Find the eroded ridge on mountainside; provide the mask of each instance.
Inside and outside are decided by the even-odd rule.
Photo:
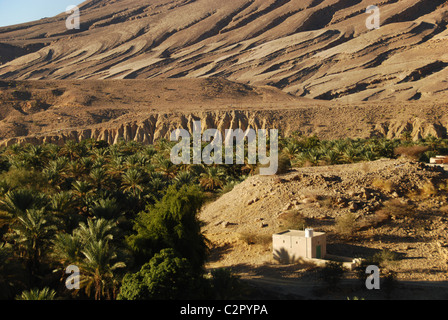
[[[203,129],[217,129],[223,133],[227,129],[278,129],[284,137],[296,132],[306,135],[316,135],[323,139],[383,137],[390,139],[407,137],[413,140],[430,136],[441,138],[447,137],[448,119],[446,103],[426,101],[402,102],[365,102],[346,104],[336,101],[322,101],[292,96],[272,87],[258,87],[241,84],[222,79],[168,79],[164,80],[126,80],[38,81],[1,81],[0,140],[3,145],[18,143],[49,143],[62,144],[69,140],[81,141],[87,139],[104,140],[112,144],[122,139],[150,144],[161,138],[169,139],[172,131],[181,128],[191,131],[194,121],[200,121]]]
[[[223,77],[230,80],[255,85],[270,85],[299,96],[328,100],[335,99],[343,101],[382,100],[416,100],[428,98],[444,98],[448,89],[448,41],[446,0],[387,0],[377,4],[381,14],[381,27],[370,31],[366,26],[368,1],[354,0],[239,0],[227,1],[205,0],[192,1],[180,0],[171,1],[161,0],[152,1],[134,0],[106,1],[85,1],[80,7],[81,21],[80,30],[67,30],[65,24],[66,14],[20,25],[0,28],[0,47],[4,53],[1,58],[0,79],[122,79]]]

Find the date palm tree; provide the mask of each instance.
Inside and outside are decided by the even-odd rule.
[[[77,234],[58,233],[55,237],[53,244],[52,257],[57,261],[63,266],[66,266],[72,264],[76,265],[80,263],[81,257],[81,251],[83,243],[81,237]]]
[[[139,142],[132,140],[124,142],[124,143],[122,148],[125,153],[129,155],[138,153],[139,152],[144,148],[143,144]]]
[[[96,148],[91,151],[91,156],[92,154],[93,159],[97,160],[99,158],[105,158],[109,156],[109,149],[107,148]]]
[[[333,165],[338,164],[340,160],[340,155],[339,153],[331,149],[327,151],[324,157],[324,159],[328,164]]]
[[[106,156],[100,155],[96,156],[93,156],[92,170],[94,169],[101,168],[105,169],[104,168],[107,164],[109,159]]]
[[[51,185],[56,186],[60,184],[62,179],[66,176],[67,171],[68,159],[65,157],[61,157],[57,159],[50,161],[47,165],[42,171],[43,174],[45,178],[49,181]]]
[[[85,257],[80,264],[80,268],[82,276],[80,284],[89,296],[93,294],[95,300],[108,299],[112,299],[116,297],[119,288],[119,284],[114,273],[117,269],[126,267],[125,263],[117,260],[117,255],[114,249],[109,244],[108,240],[100,240],[96,241],[92,240],[87,243],[83,248],[82,253]]]
[[[106,171],[103,167],[97,167],[92,169],[89,175],[90,180],[97,190],[104,188],[102,187],[109,184],[109,178]]]
[[[32,145],[27,148],[21,153],[21,157],[25,162],[27,167],[28,167],[36,169],[41,169],[45,162],[48,161],[48,151],[44,146],[40,145]]]
[[[17,251],[25,260],[32,276],[34,276],[38,270],[41,259],[45,253],[55,233],[56,229],[51,216],[45,208],[39,209],[31,208],[18,215],[15,221],[11,226],[15,243],[17,247]]]
[[[80,163],[82,169],[82,173],[89,173],[94,163],[94,160],[90,157],[83,157],[79,159],[79,163]]]
[[[201,174],[200,177],[199,181],[201,186],[206,190],[214,191],[215,190],[221,188],[224,184],[226,180],[225,175],[223,171],[220,167],[211,166],[206,168],[204,173]]]
[[[77,213],[76,208],[77,203],[71,191],[62,191],[54,194],[49,197],[49,205],[48,207],[51,212],[53,212],[54,216],[58,218],[58,220],[63,222],[61,229],[67,230],[71,230],[76,227],[77,227],[79,218],[76,214]]]
[[[437,146],[441,144],[441,139],[438,138],[430,134],[425,139],[425,143],[430,149],[430,151],[437,151]]]
[[[36,192],[32,191],[28,189],[14,189],[16,190],[11,190],[6,193],[3,199],[0,199],[0,205],[2,208],[4,210],[14,217],[25,213],[27,209],[30,209],[34,207],[38,207],[43,205],[45,201],[44,196]]]
[[[316,148],[312,148],[314,149],[310,149],[307,153],[306,156],[309,162],[313,164],[314,165],[318,165],[320,160],[321,160],[322,156],[322,155]]]
[[[128,169],[131,168],[136,168],[143,167],[147,164],[148,160],[148,158],[143,155],[145,154],[136,153],[138,154],[133,154],[127,157],[125,161],[125,165]]]
[[[372,161],[376,160],[377,157],[375,153],[369,150],[368,150],[364,152],[363,151],[362,158],[366,161]]]
[[[183,185],[188,185],[194,183],[196,179],[194,175],[191,172],[187,171],[182,171],[178,173],[174,179],[174,181],[179,187]]]
[[[142,153],[146,158],[149,161],[151,161],[152,157],[157,154],[157,150],[155,149],[153,145],[149,145],[151,146],[146,146],[142,151]]]
[[[149,179],[147,184],[147,188],[149,192],[149,198],[153,198],[153,200],[159,200],[163,197],[163,193],[167,186],[168,186],[168,182],[162,174],[158,172],[154,172],[150,174]]]
[[[144,182],[144,175],[142,171],[133,168],[128,170],[122,174],[122,185],[121,189],[125,192],[128,192],[135,196],[140,193],[143,192],[144,188],[143,184]]]
[[[156,170],[157,172],[161,172],[166,178],[171,179],[175,178],[177,171],[179,167],[173,164],[169,158],[165,158],[160,156],[161,157],[155,157],[156,161]]]
[[[58,214],[65,214],[73,209],[74,204],[73,193],[70,191],[62,191],[51,196],[50,200],[49,201],[49,205],[52,211]]]
[[[0,180],[0,196],[4,196],[7,192],[11,190],[11,187],[8,182],[4,180]]]
[[[116,155],[112,154],[112,157],[109,162],[107,166],[107,171],[110,176],[115,179],[119,179],[123,173],[125,169],[125,165],[124,164],[125,160],[123,156],[119,155]]]
[[[116,225],[114,220],[107,220],[103,218],[97,219],[88,219],[87,224],[83,222],[80,223],[79,228],[75,230],[73,234],[77,236],[82,240],[84,244],[90,241],[109,240],[113,240],[113,233],[115,229]]]
[[[344,152],[347,147],[347,142],[344,140],[337,140],[333,142],[332,149],[336,152],[340,154]]]
[[[377,142],[379,152],[378,150],[379,156],[384,157],[393,158],[394,156],[395,143],[392,141],[386,139],[382,139]]]
[[[49,161],[50,160],[55,160],[59,158],[59,153],[62,147],[54,144],[48,143],[44,143],[43,146],[45,146],[45,147],[48,152]]]
[[[54,300],[56,296],[56,291],[47,287],[46,287],[42,289],[33,289],[25,291],[23,291],[20,295],[16,297],[16,300]]]
[[[93,193],[93,187],[91,183],[87,181],[81,180],[77,180],[72,183],[72,189],[73,195],[80,199],[85,204],[87,201],[88,196]]]
[[[299,153],[301,148],[300,147],[299,143],[295,141],[288,141],[285,146],[286,147],[282,148],[282,153],[283,153],[289,157],[289,159],[293,159],[297,153]]]
[[[78,213],[82,215],[84,215],[88,213],[88,204],[94,191],[93,187],[91,183],[87,181],[74,181],[72,184],[72,190],[71,190],[78,205],[77,204]]]
[[[117,219],[120,214],[121,216],[121,212],[119,207],[115,199],[111,199],[107,198],[108,199],[103,199],[95,200],[92,204],[90,211],[93,216],[97,218],[113,219]]]
[[[357,152],[354,146],[349,146],[351,147],[346,148],[343,153],[343,157],[344,161],[348,163],[352,163],[356,161],[357,156]]]
[[[156,149],[162,154],[170,154],[170,152],[173,146],[173,143],[164,138],[158,140],[155,145]]]
[[[14,144],[10,146],[5,150],[5,154],[9,156],[10,155],[17,155],[24,149],[24,145],[20,144]]]
[[[67,167],[67,175],[72,178],[75,179],[79,178],[81,176],[86,172],[85,168],[78,158],[77,160],[73,160],[68,162]]]
[[[60,155],[68,157],[70,161],[72,161],[78,158],[79,158],[81,152],[79,144],[72,140],[68,140],[70,141],[66,141],[64,145],[61,149],[60,151]]]
[[[80,282],[86,288],[86,293],[90,295],[92,290],[95,291],[95,298],[99,299],[108,294],[111,283],[116,285],[115,280],[110,272],[120,265],[115,265],[117,256],[116,250],[110,243],[113,238],[113,234],[115,227],[115,221],[99,218],[101,219],[88,219],[87,223],[80,223],[79,227],[74,230],[72,234],[61,233],[56,236],[53,242],[53,257],[60,265],[66,267],[69,263],[80,267],[83,281]],[[61,271],[59,268],[55,270]],[[121,263],[120,266],[125,266]]]
[[[94,292],[94,298],[98,300],[104,298],[110,299],[114,297],[118,288],[118,283],[115,278],[114,271],[118,268],[126,267],[124,263],[117,260],[118,256],[116,250],[110,243],[113,238],[113,234],[115,227],[114,221],[100,218],[95,220],[89,219],[87,224],[81,223],[79,228],[74,231],[73,235],[80,238],[81,244],[81,259],[79,263],[82,275],[83,275],[80,285],[84,287],[87,294],[90,295]]]

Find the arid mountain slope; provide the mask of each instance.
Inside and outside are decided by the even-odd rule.
[[[206,0],[89,0],[80,5],[81,30],[67,30],[65,24],[67,13],[26,24],[0,28],[0,79],[137,79],[160,78],[197,78],[219,76],[230,80],[253,85],[270,85],[300,96],[327,100],[336,99],[346,102],[376,100],[444,99],[448,90],[448,61],[447,0],[385,0],[380,2],[364,0],[236,0],[228,1]],[[365,21],[370,16],[365,12],[368,5],[378,5],[381,13],[381,28],[368,31]]]
[[[448,138],[448,103],[413,101],[393,102],[364,102],[345,104],[329,101],[321,101],[293,96],[273,87],[255,87],[216,78],[203,79],[127,80],[0,81],[0,144],[9,145],[18,142],[42,143],[47,142],[60,144],[68,140],[81,140],[91,138],[115,143],[120,139],[150,143],[161,138],[169,139],[172,131],[178,128],[192,130],[194,120],[200,120],[203,129],[218,128],[223,134],[226,129],[279,129],[282,135],[288,135],[295,131],[316,135],[323,139],[380,137],[400,138],[405,131],[415,139],[423,138],[430,134],[442,138]]]

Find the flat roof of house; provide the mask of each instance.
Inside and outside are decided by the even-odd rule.
[[[274,235],[285,235],[295,237],[305,237],[305,231],[301,230],[286,230],[288,231],[281,232]],[[317,236],[325,235],[325,233],[323,232],[319,232],[313,231],[313,235],[314,237]]]

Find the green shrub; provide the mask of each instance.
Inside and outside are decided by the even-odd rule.
[[[280,215],[279,219],[280,225],[282,229],[291,230],[304,230],[307,226],[307,222],[305,217],[297,210],[290,210]]]
[[[348,213],[347,213],[337,217],[335,223],[335,231],[342,236],[348,238],[352,237],[359,228],[359,225],[357,221],[357,216],[354,212],[350,212]]]
[[[201,224],[197,216],[205,198],[197,186],[185,186],[178,190],[174,186],[170,186],[162,200],[157,202],[154,206],[148,206],[147,210],[139,213],[134,225],[136,233],[128,238],[128,243],[135,252],[140,258],[151,257],[154,253],[167,248],[173,248],[191,263],[197,270],[201,269],[206,259],[207,253],[206,239],[201,232]]]
[[[380,252],[376,253],[372,258],[372,262],[374,265],[378,265],[379,267],[384,268],[389,267],[396,264],[398,262],[399,258],[398,254],[387,249],[385,249]]]
[[[407,217],[414,215],[415,211],[414,207],[405,203],[404,203],[397,199],[393,199],[385,202],[383,208],[382,208],[376,213],[386,216],[398,218]]]
[[[0,180],[4,181],[8,185],[10,189],[19,188],[26,188],[36,190],[41,190],[45,189],[49,187],[48,180],[43,176],[42,172],[36,170],[32,170],[23,168],[12,168],[8,171],[4,172],[0,175]]]
[[[199,298],[205,298],[200,294],[201,288],[205,289],[205,283],[203,278],[197,274],[187,259],[181,257],[172,249],[164,249],[153,257],[148,263],[144,265],[139,272],[132,274],[128,274],[124,277],[120,291],[117,300],[180,300]]]

